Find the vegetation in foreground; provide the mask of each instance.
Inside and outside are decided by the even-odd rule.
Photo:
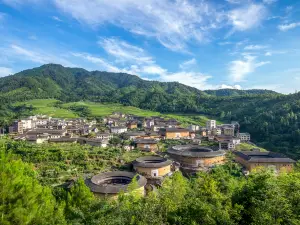
[[[125,224],[149,225],[174,224],[206,224],[210,225],[223,224],[253,224],[270,224],[274,225],[287,224],[292,224],[296,225],[300,223],[300,173],[297,167],[295,172],[276,176],[269,171],[258,171],[253,173],[247,178],[242,176],[239,166],[229,160],[226,165],[216,167],[209,173],[199,173],[197,177],[188,179],[184,177],[178,172],[165,180],[161,188],[143,198],[131,194],[125,195],[121,193],[118,200],[96,199],[85,185],[82,179],[79,179],[71,189],[67,191],[59,187],[52,187],[40,185],[38,177],[39,172],[32,164],[22,161],[20,157],[27,159],[26,153],[17,151],[19,143],[10,144],[8,143],[0,145],[0,191],[1,199],[0,212],[1,216],[0,223],[5,225],[12,224],[102,224],[120,225]],[[48,151],[47,154],[58,162],[63,162],[62,158],[57,158],[57,151]],[[35,159],[34,155],[29,158]]]

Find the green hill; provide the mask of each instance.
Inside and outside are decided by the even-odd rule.
[[[274,151],[279,151],[295,158],[300,158],[300,94],[283,95],[272,91],[262,90],[234,90],[230,89],[210,91],[203,91],[175,82],[146,81],[136,76],[122,73],[113,73],[94,71],[90,72],[80,68],[67,68],[60,65],[48,64],[34,69],[26,70],[11,76],[0,78],[0,125],[7,124],[13,118],[29,114],[34,110],[27,104],[14,105],[13,103],[30,101],[36,99],[56,99],[65,103],[76,102],[77,106],[71,107],[52,105],[42,108],[40,112],[46,111],[71,117],[79,114],[76,109],[84,108],[82,101],[94,112],[100,109],[97,104],[120,104],[154,112],[176,115],[205,115],[210,118],[220,118],[221,121],[230,122],[234,120],[240,122],[242,131],[250,132],[253,140],[261,146]],[[194,120],[190,116],[183,118],[204,124],[203,120],[198,118]],[[111,109],[116,106],[111,105],[107,108]]]

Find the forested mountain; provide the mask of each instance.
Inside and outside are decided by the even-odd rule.
[[[242,90],[234,89],[220,89],[216,90],[209,90],[203,91],[206,93],[210,95],[219,96],[232,96],[249,95],[253,95],[270,94],[279,94],[274,91],[269,90],[257,89]]]
[[[15,110],[22,110],[11,106],[13,102],[39,98],[55,98],[65,102],[71,101],[88,100],[98,102],[115,102],[160,112],[193,113],[216,116],[225,122],[233,120],[241,121],[241,131],[249,131],[252,135],[253,140],[267,149],[282,152],[294,158],[300,158],[300,93],[285,95],[265,90],[229,90],[203,91],[175,82],[168,83],[153,81],[145,81],[136,76],[120,73],[113,73],[94,71],[90,72],[79,68],[66,68],[59,65],[50,64],[28,70],[0,79],[0,122],[4,120],[9,112]]]

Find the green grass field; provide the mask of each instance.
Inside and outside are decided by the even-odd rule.
[[[139,116],[162,116],[168,118],[173,118],[177,120],[182,123],[182,126],[186,126],[190,124],[195,124],[204,126],[206,121],[209,119],[206,116],[194,114],[187,114],[189,115],[181,114],[163,114],[149,110],[145,110],[134,107],[128,106],[124,106],[120,104],[108,104],[89,102],[73,102],[62,104],[62,107],[60,108],[55,107],[54,104],[59,100],[51,99],[37,99],[35,100],[31,100],[29,101],[16,103],[16,105],[26,104],[27,106],[31,106],[35,109],[31,112],[34,114],[42,114],[60,118],[74,118],[79,117],[73,111],[68,109],[69,106],[74,105],[87,106],[91,111],[92,116],[98,117],[111,115],[114,112],[121,112],[127,114],[131,114]]]
[[[236,146],[236,150],[241,151],[252,151],[254,149],[258,149],[262,152],[267,151],[266,149],[261,148],[257,146],[254,146],[250,144],[246,143],[241,143],[241,144]]]

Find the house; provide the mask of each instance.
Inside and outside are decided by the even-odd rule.
[[[140,149],[144,151],[148,151],[153,152],[157,151],[158,149],[157,141],[153,139],[136,139],[134,143],[135,143],[136,148]]]
[[[131,121],[127,123],[127,128],[130,129],[137,129],[138,125],[138,122],[136,121]]]
[[[181,128],[163,128],[165,129],[160,129],[160,135],[166,139],[190,139],[190,133],[189,129]]]
[[[21,120],[17,120],[13,122],[12,126],[9,127],[9,133],[14,133],[23,134],[23,124]]]
[[[195,132],[200,130],[200,126],[196,125],[190,125],[188,128],[189,130]]]
[[[238,136],[242,142],[246,142],[250,141],[251,138],[249,133],[239,133]]]
[[[106,147],[108,146],[108,140],[98,139],[90,139],[86,138],[85,140],[85,144],[91,145],[91,146]]]
[[[95,136],[96,134],[95,138],[98,139],[105,140],[109,140],[114,136],[110,133],[96,133]]]
[[[200,134],[202,137],[206,137],[207,135],[207,131],[206,130],[202,130],[201,129]]]
[[[245,170],[250,172],[260,167],[268,168],[272,169],[277,173],[282,171],[289,172],[293,170],[293,166],[295,162],[295,161],[287,157],[282,154],[273,152],[265,151],[267,152],[251,151],[234,151],[235,159],[235,161],[239,163],[243,166]]]
[[[234,125],[229,124],[225,124],[223,125],[222,126],[222,132],[223,130],[222,134],[226,136],[234,136],[235,132],[235,130]]]
[[[240,139],[235,137],[230,136],[226,136],[222,135],[223,136],[216,136],[215,139],[219,144],[219,149],[228,150],[234,150],[236,146],[240,144]]]
[[[118,127],[117,126],[115,127],[111,127],[110,130],[111,133],[118,134],[127,132],[127,127],[120,127],[122,126]]]
[[[151,127],[155,125],[154,120],[152,119],[146,119],[144,122],[144,127],[150,129]]]
[[[212,134],[216,136],[222,135],[222,129],[217,127],[218,128],[214,128],[212,131]]]
[[[78,139],[76,138],[63,137],[59,138],[50,139],[47,141],[54,143],[77,143]]]
[[[42,137],[47,136],[49,140],[50,139],[54,139],[59,138],[66,136],[67,131],[66,130],[62,130],[44,129],[35,129],[37,130],[32,130],[27,132],[26,135],[26,139],[29,140],[33,140],[37,138],[38,137]]]
[[[215,128],[216,128],[216,120],[210,120],[206,121],[206,128],[207,130],[211,130]]]
[[[130,140],[132,140],[143,137],[147,134],[143,131],[138,131],[140,132],[129,132],[124,135]]]

